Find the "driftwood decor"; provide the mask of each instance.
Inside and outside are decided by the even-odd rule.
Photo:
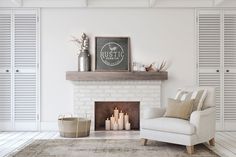
[[[155,62],[146,67],[145,68],[147,72],[162,72],[167,70],[168,66],[167,65],[167,61],[164,60],[160,63]]]

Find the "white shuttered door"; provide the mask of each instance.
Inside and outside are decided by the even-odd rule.
[[[14,52],[14,95],[14,113],[15,127],[20,130],[22,126],[34,129],[38,126],[36,124],[37,118],[37,60],[37,13],[34,11],[14,11],[14,41],[15,45]]]
[[[3,89],[5,95],[10,95],[10,99],[5,101],[7,102],[11,99],[11,105],[5,105],[10,107],[11,112],[9,114],[12,126],[11,129],[4,127],[0,127],[1,130],[37,130],[39,121],[38,117],[39,107],[39,86],[38,88],[39,83],[38,54],[38,30],[39,24],[37,19],[38,15],[37,10],[12,10],[10,16],[11,16],[10,21],[11,26],[10,29],[10,39],[5,39],[11,41],[11,46],[9,65],[10,63],[10,72],[4,73],[4,77],[0,73],[0,87],[1,85],[1,81],[4,81],[10,85],[4,87],[7,89]],[[0,55],[0,60],[4,59],[7,64],[7,57],[4,58]],[[8,73],[12,79],[4,78],[8,76]],[[0,40],[0,45],[5,44]],[[1,64],[0,62],[0,67],[5,67]],[[5,91],[10,90],[9,94]],[[13,86],[9,88],[8,86]],[[7,54],[4,55],[7,56]]]
[[[199,86],[211,86],[216,87],[216,119],[218,123],[218,125],[221,125],[222,114],[221,109],[222,108],[221,103],[221,70],[221,16],[220,11],[217,11],[213,10],[211,11],[199,11],[197,17],[197,32],[198,38],[197,36],[198,48],[198,82]]]
[[[235,126],[236,120],[236,11],[232,11],[228,10],[230,11],[224,11],[224,126],[226,130],[236,129],[231,126]]]
[[[12,107],[11,94],[12,92],[11,87],[12,89],[11,82],[11,66],[12,68],[11,61],[11,15],[11,11],[7,10],[2,10],[4,11],[0,11],[0,125],[7,129],[10,129],[12,125],[11,126],[12,116]]]
[[[198,11],[198,64],[198,80],[200,86],[212,86],[216,87],[216,108],[217,129],[222,130],[236,130],[235,124],[236,122],[236,11],[227,9],[225,10],[208,10],[210,11],[202,10]]]

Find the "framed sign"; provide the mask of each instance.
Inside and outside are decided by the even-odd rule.
[[[130,71],[130,61],[129,42],[129,38],[127,37],[96,37],[95,40],[95,70],[98,71]]]

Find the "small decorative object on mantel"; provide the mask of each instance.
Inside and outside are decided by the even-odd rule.
[[[130,71],[130,61],[129,42],[129,38],[127,37],[96,37],[95,40],[95,70],[98,71]]]
[[[89,39],[85,33],[82,33],[81,39],[78,39],[75,37],[74,36],[72,41],[73,41],[80,45],[80,50],[78,58],[78,71],[83,72],[92,70],[91,69],[91,57],[89,53]]]
[[[133,69],[131,70],[136,71],[146,71],[145,65],[141,63],[137,62],[133,62]]]
[[[146,67],[146,71],[149,72],[157,72],[166,71],[168,67],[167,68],[167,63],[164,59],[160,64],[156,62],[153,63]]]

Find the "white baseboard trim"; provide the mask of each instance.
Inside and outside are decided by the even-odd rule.
[[[57,122],[41,122],[40,125],[40,131],[58,131],[58,126]]]

